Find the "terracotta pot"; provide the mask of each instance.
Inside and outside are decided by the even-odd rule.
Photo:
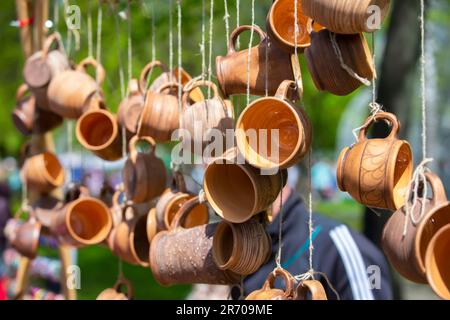
[[[178,213],[171,226],[171,230],[159,232],[153,239],[150,251],[150,263],[153,275],[158,284],[165,285],[202,283],[207,284],[234,284],[238,282],[240,277],[232,272],[220,270],[215,263],[212,255],[213,237],[218,224],[211,224],[199,226],[188,229],[183,228],[184,221],[189,214],[191,210],[199,205],[198,196],[185,203]]]
[[[296,86],[293,81],[284,81],[274,97],[267,97],[259,99],[251,103],[241,114],[236,125],[236,141],[240,152],[251,165],[263,169],[273,169],[278,168],[285,169],[294,165],[304,158],[309,151],[311,146],[312,136],[312,127],[306,112],[301,108],[295,106],[293,102],[289,99],[289,90]],[[273,130],[278,130],[274,136]],[[275,154],[271,151],[275,150]]]
[[[159,88],[167,84],[167,83],[178,82],[180,74],[179,75],[179,70],[181,70],[181,84],[183,87],[192,81],[192,77],[182,68],[180,69],[177,67],[171,72],[167,66],[160,61],[155,60],[146,65],[142,71],[140,76],[139,85],[141,92],[145,93],[146,91],[148,78],[156,67],[163,71],[162,74],[153,81],[149,88],[150,91],[157,92]],[[202,91],[199,89],[194,89],[190,94],[190,99],[194,102],[202,101],[204,98]],[[161,93],[169,94],[173,88],[166,87]]]
[[[346,148],[342,151],[338,160],[337,173],[338,186],[341,191],[346,191],[358,202],[369,207],[392,210],[394,211],[402,207],[405,203],[405,196],[412,177],[413,167],[413,159],[411,147],[408,142],[397,138],[400,128],[400,124],[395,115],[383,112],[377,114],[374,119],[369,118],[360,131],[357,143],[349,148]],[[392,127],[391,132],[388,137],[381,139],[371,139],[367,138],[367,132],[372,122],[380,120],[386,120]]]
[[[328,300],[326,294],[325,290],[323,286],[320,281],[314,280],[305,280],[300,283],[297,288],[295,294],[295,300],[308,300],[306,299],[315,300]]]
[[[26,160],[22,169],[22,173],[24,180],[27,185],[28,190],[39,191],[37,192],[46,193],[50,192],[56,188],[62,186],[64,182],[64,170],[57,157],[53,154],[49,152],[45,152],[30,157]]]
[[[132,300],[133,298],[133,288],[130,281],[124,277],[120,277],[116,283],[113,288],[110,288],[106,289],[100,293],[96,299],[97,300]],[[126,293],[122,293],[122,287],[126,287]]]
[[[63,205],[62,201],[50,195],[43,195],[31,204],[31,208],[32,206],[33,213],[37,220],[41,222],[43,226],[50,227],[53,216],[57,214],[58,211],[62,209]]]
[[[432,188],[433,192],[433,199],[419,199],[411,214],[414,217],[419,217],[424,205],[425,218],[424,223],[430,225],[421,227],[422,221],[418,224],[414,223],[412,217],[407,218],[406,210],[406,205],[394,213],[387,222],[384,228],[382,238],[382,245],[384,252],[392,266],[404,277],[411,281],[419,283],[427,283],[425,271],[425,254],[432,237],[436,232],[438,227],[441,227],[445,221],[450,222],[450,218],[442,221],[442,217],[437,221],[442,222],[435,227],[433,216],[428,218],[429,213],[442,206],[448,204],[444,187],[439,177],[432,173],[426,173],[426,177]],[[407,234],[403,236],[405,222],[407,222]],[[409,202],[409,207],[413,210],[413,204]],[[420,228],[420,233],[417,232]]]
[[[35,259],[39,245],[39,241],[41,233],[42,226],[40,222],[36,220],[32,213],[29,219],[25,222],[20,219],[20,215],[23,211],[19,211],[16,215],[14,219],[10,219],[8,220],[4,230],[4,234],[15,250],[21,255],[30,259]]]
[[[33,95],[29,95],[29,90],[27,85],[23,84],[18,89],[16,93],[16,106],[12,113],[12,120],[17,130],[24,135],[38,134],[42,134],[52,130],[62,124],[63,120],[61,117],[51,112],[37,109],[35,97]]]
[[[235,224],[223,221],[218,226],[214,235],[213,244],[213,257],[218,267],[223,270],[228,270],[241,275],[250,275],[257,271],[261,266],[267,262],[271,255],[271,240],[263,225],[254,219],[241,224]]]
[[[216,159],[209,164],[205,172],[203,185],[207,200],[217,214],[225,220],[235,223],[241,223],[247,221],[253,216],[267,209],[276,199],[287,179],[287,171],[283,170],[275,175],[261,175],[260,170],[253,167],[247,164],[239,164],[235,161],[236,154],[234,150]]]
[[[129,93],[127,97],[121,102],[118,108],[117,114],[117,118],[118,122],[121,127],[125,127],[127,134],[128,140],[137,133],[137,129],[139,121],[144,105],[144,98],[139,88],[138,81],[135,79],[131,79],[129,83]]]
[[[130,152],[130,156],[126,162],[122,173],[124,182],[125,191],[127,198],[135,203],[140,203],[148,201],[160,195],[164,192],[166,185],[166,171],[164,163],[161,159],[157,157],[155,153],[156,145],[155,141],[150,137],[139,137],[135,136],[130,142],[129,146]],[[137,151],[137,143],[141,141],[145,141],[150,144],[151,150],[146,153]]]
[[[389,10],[390,0],[363,0],[353,1],[331,0],[300,0],[304,14],[310,17],[333,32],[344,34],[353,34],[363,32],[374,32],[382,26],[370,26],[371,17],[374,13],[370,6],[376,5],[380,11],[381,19],[380,24],[384,20]]]
[[[91,107],[92,102],[92,98],[98,98],[102,96],[101,89],[94,78],[87,74],[85,69],[89,66],[93,66],[98,73],[99,83],[101,85],[105,78],[105,72],[103,68],[97,61],[92,58],[87,58],[82,60],[75,70],[67,70],[54,77],[50,83],[48,90],[48,97],[50,110],[65,118],[73,119],[77,119]]]
[[[107,237],[112,227],[112,218],[109,210],[103,202],[91,197],[83,189],[78,198],[67,203],[53,218],[50,228],[57,238],[60,243],[78,247],[98,244],[104,241]]]
[[[311,76],[317,89],[321,91],[327,91],[335,95],[344,96],[353,92],[363,84],[360,80],[351,75],[352,72],[368,81],[372,81],[376,76],[376,71],[374,67],[372,55],[369,48],[366,40],[363,34],[359,34],[345,35],[332,33],[328,30],[324,30],[311,33],[311,45],[305,51],[305,56]],[[344,63],[350,70],[345,69],[342,65],[338,55],[333,45],[333,39],[335,40],[336,46],[340,51]]]
[[[114,236],[113,253],[123,260],[131,264],[144,266],[145,267],[149,266],[149,254],[150,244],[147,237],[147,218],[149,210],[146,205],[132,205],[124,207],[122,213],[123,211],[122,221],[115,227]]]
[[[171,140],[172,133],[179,128],[180,117],[179,110],[179,101],[177,95],[162,93],[167,89],[180,87],[177,83],[171,82],[162,86],[155,91],[148,91],[146,95],[144,107],[140,120],[138,131],[138,136],[150,136],[158,142],[166,142]]]
[[[436,294],[443,299],[450,300],[450,262],[449,258],[450,244],[450,223],[438,230],[438,232],[433,236],[426,252],[425,262],[427,279],[430,285]]]
[[[49,111],[49,101],[47,95],[47,91],[51,80],[61,73],[70,69],[70,64],[64,50],[60,34],[58,33],[53,33],[45,41],[42,50],[35,53],[28,58],[25,64],[23,73],[25,81],[36,99],[37,106],[42,109]],[[51,50],[52,46],[55,42],[57,46],[56,50]]]
[[[246,297],[246,300],[292,300],[295,294],[294,291],[294,285],[295,281],[291,274],[285,270],[278,268],[271,272],[268,276],[262,288],[251,293]],[[285,285],[285,290],[278,289],[274,288],[275,281],[277,277],[281,277],[284,281]]]
[[[117,120],[115,115],[106,110],[98,109],[95,110],[91,110],[83,114],[78,120],[76,126],[76,136],[81,145],[92,152],[97,156],[108,161],[114,161],[122,158],[122,139]]]
[[[217,87],[214,83],[207,81],[199,81],[194,83],[190,86],[189,90],[185,90],[183,97],[183,110],[182,120],[183,128],[190,134],[187,136],[182,136],[183,142],[190,147],[191,152],[202,155],[204,150],[211,140],[218,139],[215,134],[210,138],[211,130],[219,130],[222,136],[223,141],[226,145],[226,130],[234,128],[233,118],[234,116],[234,110],[231,102],[227,103],[220,97]],[[203,100],[191,105],[189,101],[189,96],[192,91],[201,87],[208,87],[211,91],[213,95],[210,99]]]
[[[298,29],[297,42],[295,39],[295,25],[296,21],[295,12],[295,2],[292,0],[276,0],[273,4],[267,17],[267,30],[271,39],[277,43],[275,44],[287,52],[294,53],[295,51],[295,46],[297,45],[298,52],[302,52],[306,48],[310,46],[311,42],[310,36],[311,30],[319,31],[324,28],[318,24],[313,22],[310,18],[303,14],[301,6],[302,0],[297,0],[297,23]]]
[[[266,34],[258,26],[247,26],[243,25],[234,30],[230,37],[228,54],[224,57],[220,56],[216,58],[217,77],[222,91],[225,96],[247,93],[248,73],[247,75],[249,53],[247,49],[237,52],[235,47],[238,37],[242,32],[253,29],[260,37],[261,43],[251,49],[249,84],[250,90],[250,94],[264,96],[266,92],[266,86],[269,95],[274,95],[283,80],[294,80],[293,68],[291,59],[291,55],[282,50],[276,45],[270,42]]]

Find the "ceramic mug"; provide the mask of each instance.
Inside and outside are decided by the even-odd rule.
[[[137,79],[131,79],[129,83],[128,95],[120,104],[118,108],[117,115],[117,120],[121,128],[125,128],[126,132],[127,140],[129,140],[137,133],[137,129],[139,121],[144,105],[144,98],[139,88]]]
[[[294,289],[294,285],[295,281],[293,277],[289,272],[285,270],[277,267],[274,271],[269,274],[262,288],[258,290],[254,291],[247,296],[245,300],[293,300],[295,294]],[[284,280],[285,286],[285,290],[274,288],[275,280],[279,277]]]
[[[48,152],[44,152],[27,158],[22,168],[22,174],[24,181],[27,185],[28,190],[37,191],[43,193],[48,193],[64,184],[64,169],[55,154]]]
[[[130,281],[122,276],[117,281],[113,287],[114,288],[109,288],[104,290],[97,296],[96,300],[132,300],[133,298],[133,288]],[[122,293],[122,287],[126,287],[126,293]]]

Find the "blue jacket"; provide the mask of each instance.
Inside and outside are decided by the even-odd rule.
[[[363,236],[351,230],[347,226],[314,213],[313,218],[314,227],[313,236],[313,264],[314,270],[325,273],[342,300],[371,300],[376,299],[389,300],[393,298],[390,275],[390,270],[383,255],[379,249]],[[283,206],[282,253],[281,265],[287,270],[293,275],[302,274],[309,270],[309,238],[308,215],[302,200],[297,194],[293,193],[287,200]],[[245,278],[244,283],[244,295],[261,288],[267,276],[275,267],[275,256],[278,250],[278,234],[280,214],[273,221],[267,229],[272,239],[272,255],[268,263],[255,273]],[[336,296],[327,284],[324,278],[319,275],[315,277],[322,282],[329,300],[336,299]],[[240,296],[237,288],[232,290],[232,297],[236,299]],[[283,287],[282,281],[277,281],[275,287]]]

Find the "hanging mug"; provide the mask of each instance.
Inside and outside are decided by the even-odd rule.
[[[240,277],[232,272],[219,269],[214,261],[212,253],[213,239],[217,224],[209,224],[187,229],[183,228],[184,220],[193,208],[199,205],[199,199],[197,197],[188,201],[183,205],[170,227],[170,230],[159,232],[152,240],[150,252],[150,263],[152,272],[155,279],[158,283],[165,286],[177,284],[191,284],[195,283],[210,284],[220,284],[222,285],[238,283]]]
[[[164,163],[161,159],[156,156],[156,142],[150,137],[140,137],[134,136],[130,142],[129,146],[130,154],[123,169],[123,176],[125,192],[128,200],[138,203],[146,202],[160,195],[164,192],[166,184],[166,171]],[[139,152],[137,149],[137,144],[141,141],[145,141],[151,146],[151,150],[148,152]]]
[[[77,139],[82,146],[104,160],[111,161],[122,159],[122,139],[116,117],[117,116],[108,111],[100,108],[104,106],[101,100],[96,102],[96,107],[86,112],[77,120],[76,129],[76,135]]]
[[[42,50],[35,53],[29,57],[26,61],[23,73],[25,81],[35,97],[37,106],[41,109],[49,111],[49,102],[47,94],[48,88],[51,81],[54,78],[59,74],[70,69],[70,64],[62,43],[61,37],[59,33],[52,33],[45,41]],[[51,50],[51,47],[55,42],[57,46],[56,50]]]
[[[50,83],[48,90],[49,107],[51,111],[65,118],[72,119],[78,119],[84,113],[92,107],[96,107],[96,99],[101,99],[102,95],[101,86],[105,78],[105,72],[101,64],[92,58],[86,58],[80,62],[75,70],[67,70],[54,77]],[[98,81],[86,73],[86,68],[89,66],[94,67],[97,73]]]
[[[144,98],[139,88],[137,79],[131,79],[129,83],[128,95],[120,104],[118,108],[117,115],[117,120],[120,126],[126,129],[126,134],[128,140],[132,138],[137,132],[137,128],[139,121],[144,105]]]
[[[310,300],[328,300],[327,297],[325,290],[321,282],[316,280],[305,280],[300,282],[300,283],[297,287],[295,294],[295,300],[306,300],[310,297]]]
[[[306,112],[300,107],[296,107],[290,98],[290,92],[293,92],[295,85],[294,81],[285,80],[280,86],[275,97],[267,97],[258,99],[247,106],[238,119],[236,126],[236,141],[240,152],[251,165],[263,169],[286,169],[298,163],[310,150],[312,138],[312,127]]]
[[[245,300],[293,300],[295,294],[294,290],[294,286],[295,280],[291,274],[287,271],[280,268],[275,268],[268,276],[262,288],[251,293],[247,296]],[[285,285],[285,290],[274,288],[275,282],[277,277],[281,277],[284,281]]]
[[[197,81],[190,86],[184,93],[182,98],[183,108],[182,120],[183,128],[189,136],[183,137],[183,143],[186,143],[186,147],[194,153],[202,155],[204,150],[212,138],[217,139],[217,136],[210,130],[219,130],[222,138],[223,145],[226,145],[226,130],[234,128],[233,118],[234,114],[234,110],[231,103],[226,103],[220,96],[217,88],[214,83],[207,81]],[[211,90],[213,95],[210,99],[203,100],[191,105],[189,101],[189,97],[192,91],[201,87],[206,87]],[[208,135],[212,133],[212,137]]]
[[[342,96],[348,95],[364,84],[369,85],[372,80],[376,78],[376,72],[371,52],[363,34],[342,35],[333,33],[328,30],[321,30],[320,32],[311,32],[311,44],[305,51],[305,56],[309,71],[316,87],[319,91],[327,91],[335,95]]]
[[[180,75],[181,77],[181,86],[185,86],[193,80],[191,76],[182,68],[175,67],[171,72],[168,67],[160,61],[156,60],[147,64],[143,69],[141,73],[139,81],[139,85],[141,92],[145,93],[147,86],[148,78],[156,67],[162,70],[162,72],[151,84],[148,90],[154,92],[158,91],[159,88],[169,83],[174,82],[179,83]],[[189,97],[194,102],[196,102],[204,100],[204,96],[200,89],[197,89],[192,91]],[[162,92],[168,94],[174,89],[166,87]],[[179,71],[180,71],[181,69],[181,76]]]
[[[272,5],[267,18],[267,30],[270,37],[276,44],[285,51],[294,54],[296,45],[299,52],[303,52],[304,49],[310,46],[311,42],[310,35],[310,30],[319,31],[324,28],[322,26],[314,22],[302,12],[301,4],[302,4],[301,0],[297,0],[297,18],[295,15],[295,2],[292,0],[276,0]],[[296,29],[295,24],[297,24],[297,40],[295,40],[295,35]]]
[[[63,204],[61,200],[51,195],[46,194],[41,196],[31,204],[32,211],[37,220],[41,222],[43,226],[48,227],[50,226],[52,218],[63,206]]]
[[[445,215],[439,214],[434,217],[428,214],[448,204],[444,186],[438,176],[428,171],[425,175],[427,181],[424,183],[430,183],[434,196],[430,199],[418,199],[415,206],[411,203],[411,199],[407,199],[409,203],[398,210],[390,217],[384,228],[382,236],[382,246],[384,252],[392,266],[404,277],[411,281],[418,283],[427,283],[425,264],[425,257],[426,251],[433,236],[439,228],[443,227],[446,223],[450,224],[450,218],[446,219]],[[422,211],[426,214],[417,223],[413,221],[413,217],[419,217]],[[407,223],[406,235],[403,236],[404,232],[405,222]],[[406,211],[408,207],[411,210],[409,218]]]
[[[241,224],[235,224],[223,221],[219,224],[214,235],[213,244],[213,257],[218,267],[223,270],[229,270],[240,275],[250,275],[257,271],[261,266],[267,262],[271,255],[272,243],[270,237],[261,223],[254,219]]]
[[[335,33],[346,34],[354,34],[364,32],[373,32],[381,28],[381,24],[389,10],[390,0],[361,0],[353,1],[331,0],[297,0],[301,4],[303,13]],[[379,19],[372,19],[375,13]],[[293,0],[289,1],[293,4]],[[370,23],[373,20],[373,24]]]
[[[39,241],[41,233],[42,228],[42,224],[36,219],[32,210],[30,208],[28,220],[24,222],[20,220],[20,216],[23,212],[22,208],[15,214],[14,219],[10,219],[7,223],[4,230],[5,235],[11,244],[14,249],[21,255],[30,259],[34,259],[36,257],[39,246]]]
[[[50,229],[55,235],[60,243],[79,247],[98,244],[104,241],[107,237],[112,227],[112,218],[109,210],[103,202],[90,196],[86,188],[82,187],[78,190],[73,190],[74,197],[68,197],[65,206],[53,216]]]
[[[365,206],[395,211],[404,205],[409,183],[412,177],[413,167],[413,157],[411,147],[407,141],[399,140],[397,136],[400,129],[400,124],[396,116],[390,113],[382,112],[368,119],[360,131],[357,143],[350,147],[343,150],[339,156],[337,168],[337,176],[338,186],[341,191],[347,192],[357,201]],[[391,132],[386,138],[378,139],[371,139],[367,138],[367,132],[372,123],[380,120],[387,121],[391,126]]]
[[[132,300],[133,298],[133,288],[130,281],[124,277],[122,275],[117,281],[113,287],[114,288],[108,288],[103,291],[97,296],[96,300]],[[126,293],[122,293],[122,287],[126,287]]]
[[[267,88],[268,95],[274,95],[283,80],[294,80],[293,68],[291,55],[285,52],[275,45],[271,43],[268,37],[259,27],[244,25],[234,30],[230,37],[228,54],[224,57],[220,56],[216,58],[217,77],[222,91],[226,97],[236,94],[246,94],[249,87],[251,95],[265,96]],[[250,66],[249,63],[249,50],[236,51],[236,43],[239,36],[242,32],[252,30],[260,36],[260,44],[250,49]]]
[[[281,191],[287,180],[287,171],[283,170],[275,175],[262,175],[259,169],[253,167],[248,164],[239,164],[237,161],[237,153],[235,149],[231,149],[222,156],[217,158],[208,165],[205,172],[203,185],[206,197],[209,203],[217,214],[225,220],[234,223],[242,223],[248,220],[253,216],[267,209],[276,199]]]
[[[22,168],[22,175],[28,190],[36,191],[42,193],[48,193],[64,184],[64,169],[55,154],[48,152],[44,152],[39,154],[29,157],[25,162]]]
[[[169,93],[163,93],[166,89],[179,88],[179,85],[175,82],[169,82],[158,88],[155,92],[151,91],[147,92],[143,109],[138,128],[138,136],[150,136],[158,142],[166,142],[171,140],[172,134],[175,130],[179,128],[180,115],[179,112],[179,101],[176,95]]]

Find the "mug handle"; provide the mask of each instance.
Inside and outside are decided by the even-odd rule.
[[[154,139],[152,137],[148,136],[135,136],[129,141],[129,146],[131,158],[135,160],[136,157],[139,152],[138,153],[137,147],[137,143],[141,141],[144,141],[150,144],[152,148],[151,149],[150,153],[154,155],[156,148],[156,143]]]
[[[22,100],[29,91],[29,87],[25,83],[20,85],[16,92],[16,102],[18,102]]]
[[[294,293],[293,282],[293,278],[291,274],[287,271],[284,269],[280,268],[276,268],[269,274],[264,284],[262,289],[265,290],[269,290],[274,288],[275,281],[277,277],[281,277],[284,280],[286,287],[284,294],[285,298],[292,297]]]
[[[114,285],[113,289],[117,292],[123,293],[121,290],[121,287],[125,285],[127,293],[124,293],[127,297],[129,300],[133,299],[133,288],[131,283],[128,279],[123,276],[120,276]]]
[[[291,80],[284,80],[280,85],[275,95],[275,97],[280,99],[283,100],[290,100],[288,94],[297,88],[297,86],[295,82]]]
[[[99,63],[93,58],[89,57],[84,59],[80,62],[76,68],[76,71],[86,72],[86,68],[90,65],[93,66],[98,74],[100,84],[104,83],[105,77],[105,71],[102,65]]]
[[[63,43],[60,35],[59,32],[55,32],[48,36],[44,43],[42,51],[42,59],[45,59],[50,51],[52,44],[55,43],[57,44],[57,49],[61,51],[61,52],[65,54],[65,51]]]
[[[183,94],[182,101],[182,105],[184,110],[188,108],[190,105],[189,101],[189,97],[192,91],[200,87],[205,87],[210,88],[213,92],[213,99],[220,99],[220,97],[217,86],[212,82],[207,80],[200,80],[190,85],[186,91],[185,89]]]
[[[433,206],[439,205],[440,204],[445,203],[449,200],[447,198],[445,189],[443,184],[440,178],[435,173],[431,172],[426,172],[425,175],[426,180],[430,183],[433,194],[432,202]]]
[[[155,93],[162,93],[164,90],[172,88],[177,88],[182,90],[183,89],[182,85],[176,82],[168,82],[164,84],[163,85],[156,89]]]
[[[159,68],[164,72],[168,72],[169,70],[165,64],[158,60],[156,60],[149,63],[142,69],[139,80],[139,89],[141,93],[145,93],[147,90],[147,77],[149,76],[151,69],[152,71],[155,67]]]
[[[260,37],[260,42],[264,41],[267,37],[266,33],[259,27],[255,25],[256,26],[246,25],[242,25],[235,29],[230,36],[229,43],[229,49],[228,54],[235,53],[236,51],[236,43],[239,36],[242,32],[249,30],[253,30],[257,32]]]
[[[314,280],[307,280],[300,282],[296,290],[296,300],[306,300],[307,294],[311,292],[311,296],[312,300],[328,300],[326,294],[325,290],[321,282]]]
[[[185,202],[176,214],[172,221],[171,226],[170,224],[169,230],[174,230],[179,228],[183,228],[182,226],[190,213],[194,208],[200,204],[199,197],[200,196],[197,196]]]
[[[395,115],[391,113],[385,112],[380,112],[374,116],[369,118],[360,130],[358,138],[358,142],[363,141],[367,139],[367,132],[370,127],[373,123],[378,121],[380,120],[384,120],[390,124],[391,126],[391,130],[390,134],[385,138],[388,139],[396,139],[401,127],[400,123]]]

